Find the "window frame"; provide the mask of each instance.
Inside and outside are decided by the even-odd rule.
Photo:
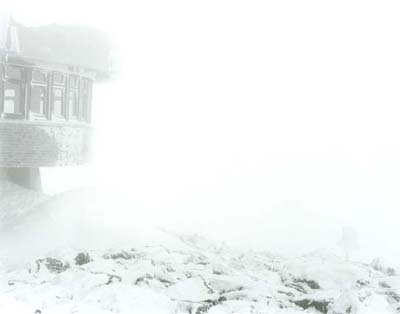
[[[1,84],[1,117],[7,119],[27,119],[27,107],[26,102],[27,104],[26,97],[27,87],[26,76],[27,68],[21,65],[3,63],[2,67]],[[19,85],[20,91],[20,102],[19,106],[21,107],[21,113],[13,113],[5,112],[5,102],[6,98],[5,94],[6,86],[5,86],[7,82],[14,84]],[[9,67],[13,67],[21,69],[21,78],[19,79],[8,77],[8,73],[7,71]]]
[[[67,96],[68,112],[68,116],[70,120],[73,120],[78,121],[82,120],[81,107],[81,87],[80,80],[81,82],[81,77],[79,74],[75,73],[70,73],[67,78],[68,80],[68,91]],[[72,111],[75,108],[71,108],[71,93],[76,93],[76,99],[77,103],[75,105],[77,110],[75,114],[73,116]],[[76,85],[74,87],[71,83],[71,78],[72,78],[74,77],[76,81]]]
[[[0,65],[0,115],[1,119],[3,116],[3,112],[4,104],[3,105],[4,97],[4,88],[5,70],[5,63],[1,62]]]
[[[80,81],[80,101],[81,105],[80,106],[81,120],[85,122],[90,123],[91,121],[91,107],[92,97],[93,83],[93,79],[90,78],[85,76],[81,76]],[[85,91],[84,84],[87,83],[87,103],[84,102]]]
[[[52,118],[50,119],[56,121],[59,120],[63,120],[63,121],[68,119],[68,107],[66,93],[67,89],[66,82],[67,73],[62,71],[52,71],[51,74],[51,94],[50,101],[51,107],[50,105],[51,110],[49,116]],[[63,93],[62,99],[61,114],[61,115],[55,113],[55,90],[57,89],[61,89]],[[55,75],[58,75],[56,74],[61,74],[63,78],[63,82],[61,83],[55,82]]]
[[[40,68],[31,68],[30,75],[29,88],[28,99],[29,111],[28,109],[29,114],[29,118],[35,120],[46,120],[50,118],[50,112],[51,114],[50,107],[49,95],[50,87],[50,72]],[[35,87],[41,87],[45,89],[44,104],[43,109],[44,113],[39,113],[32,111],[32,89]],[[45,75],[45,80],[43,81],[34,80],[34,74],[35,70]]]

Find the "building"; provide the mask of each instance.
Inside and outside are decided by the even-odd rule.
[[[51,167],[83,164],[88,161],[90,150],[91,120],[93,83],[98,80],[107,79],[111,72],[110,51],[110,42],[101,32],[85,27],[52,25],[36,27],[28,27],[15,23],[10,16],[0,16],[0,179],[11,181],[29,188],[41,189],[40,167]]]

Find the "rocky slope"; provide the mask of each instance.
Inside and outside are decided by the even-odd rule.
[[[341,314],[349,313],[380,314],[400,312],[400,280],[395,269],[383,265],[378,261],[368,264],[346,262],[335,256],[322,251],[294,259],[287,259],[260,252],[237,252],[224,247],[214,247],[198,236],[176,236],[181,245],[179,249],[163,246],[149,246],[103,251],[62,251],[33,261],[24,267],[16,269],[2,269],[0,273],[0,313],[9,313],[177,313],[208,314],[225,313],[318,313]]]
[[[198,314],[248,313],[269,314],[321,313],[336,314],[377,314],[400,313],[400,278],[396,269],[376,260],[371,263],[348,262],[326,251],[319,251],[297,258],[284,258],[264,252],[238,251],[223,245],[216,245],[199,236],[175,234],[161,229],[152,230],[140,219],[123,219],[126,212],[117,212],[118,207],[114,201],[107,204],[98,199],[98,193],[72,192],[51,198],[0,182],[0,313],[15,314],[117,313]]]

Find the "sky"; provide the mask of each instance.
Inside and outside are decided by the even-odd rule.
[[[393,242],[400,236],[397,226],[400,207],[400,149],[399,145],[400,87],[400,5],[398,1],[152,1],[39,1],[13,1],[9,9],[17,20],[29,25],[53,23],[82,24],[97,27],[114,39],[120,72],[116,80],[96,85],[94,93],[94,141],[93,162],[90,166],[59,169],[43,169],[45,189],[49,194],[92,185],[127,202],[126,218],[138,220],[149,216],[158,224],[164,224],[176,229],[203,233],[213,238],[250,248],[265,249],[287,253],[297,253],[320,247],[336,247],[342,227],[352,227],[359,232],[362,255],[379,255],[400,261],[400,256]]]

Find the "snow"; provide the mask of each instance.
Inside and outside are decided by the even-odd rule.
[[[10,182],[6,181],[0,180],[0,227],[17,219],[20,217],[25,216],[36,208],[36,206],[48,199],[44,194],[32,190],[26,189]]]
[[[261,253],[240,254],[227,248],[222,252],[200,249],[193,245],[186,243],[186,249],[160,246],[150,246],[102,251],[96,250],[85,252],[89,257],[82,266],[77,263],[79,251],[70,251],[57,254],[65,258],[44,257],[19,268],[3,267],[0,272],[0,308],[6,313],[67,313],[320,313],[313,306],[321,308],[323,313],[344,314],[351,307],[351,313],[395,313],[400,301],[398,293],[400,285],[399,276],[389,276],[382,272],[374,269],[374,265],[342,261],[337,259],[329,260],[307,256],[295,259],[282,258]],[[308,308],[305,312],[302,307]]]
[[[388,263],[377,260],[367,263],[349,261],[326,250],[320,250],[298,257],[284,257],[265,252],[233,249],[227,245],[215,243],[197,234],[181,234],[158,228],[151,227],[143,221],[121,221],[116,217],[120,214],[113,203],[96,202],[91,191],[74,191],[51,198],[7,184],[2,190],[1,208],[3,227],[0,234],[0,313],[34,314],[95,313],[219,314],[232,313],[255,314],[267,313],[286,314],[309,313],[342,314],[348,313],[367,314],[380,314],[397,313],[400,306],[400,278],[397,270]],[[114,218],[107,215],[111,207]]]

